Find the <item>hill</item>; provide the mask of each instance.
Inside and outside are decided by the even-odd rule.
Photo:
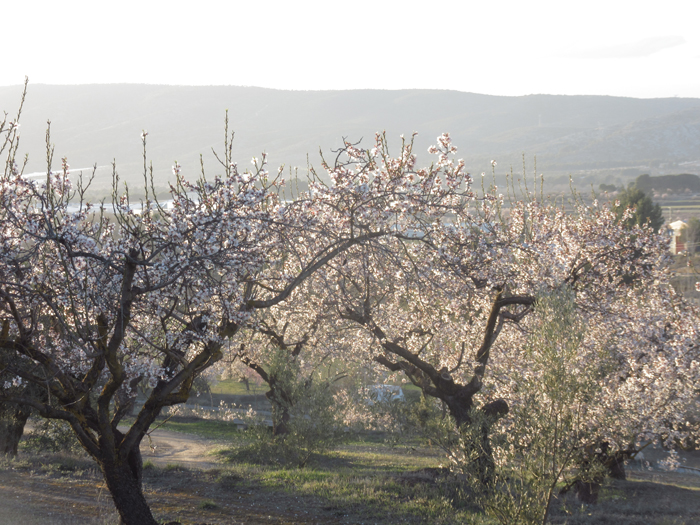
[[[201,87],[115,84],[64,86],[30,84],[22,120],[22,152],[29,152],[28,172],[45,171],[44,136],[47,120],[51,120],[51,139],[56,147],[56,158],[67,156],[72,167],[107,166],[115,159],[121,176],[129,181],[139,181],[143,168],[141,131],[148,130],[148,153],[159,182],[164,184],[175,158],[189,175],[199,173],[200,153],[209,169],[216,172],[211,148],[222,148],[224,111],[228,108],[232,129],[236,130],[233,156],[243,165],[266,150],[271,166],[298,166],[305,170],[308,156],[312,164],[319,165],[319,147],[326,153],[341,145],[343,136],[370,146],[375,132],[384,130],[396,145],[400,134],[408,135],[417,130],[417,152],[427,161],[426,149],[442,131],[449,131],[472,172],[490,171],[490,159],[498,159],[500,170],[521,166],[523,152],[528,160],[537,155],[538,170],[551,174],[638,166],[630,171],[630,177],[649,172],[649,167],[665,164],[700,163],[700,98],[637,99],[620,97],[535,95],[519,97],[503,97],[439,90],[285,91],[251,87],[217,86]],[[0,107],[12,115],[16,110],[21,87],[0,87]],[[100,179],[109,180],[109,169],[100,169]]]

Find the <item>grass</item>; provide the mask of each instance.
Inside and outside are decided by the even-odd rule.
[[[647,524],[686,525],[700,523],[700,479],[686,479],[677,474],[647,473],[632,471],[627,481],[610,481],[602,493],[598,504],[587,506],[575,503],[570,496],[557,504],[551,522],[555,524],[578,525],[610,524],[623,525],[641,523]],[[695,487],[688,488],[688,482]]]
[[[392,447],[377,443],[358,443],[343,446],[334,452],[315,456],[309,467],[301,469],[289,469],[240,461],[241,456],[235,453],[239,446],[219,450],[217,455],[228,464],[226,476],[239,480],[245,480],[269,491],[290,491],[301,496],[322,498],[326,503],[324,508],[335,510],[340,516],[351,512],[359,521],[384,519],[391,515],[394,523],[480,523],[474,509],[464,505],[454,505],[456,500],[455,487],[447,480],[433,474],[439,471],[442,456],[437,450],[411,447]],[[234,455],[239,461],[233,464],[227,460]]]
[[[214,510],[219,508],[219,504],[218,506],[214,501],[210,500],[205,500],[201,502],[200,502],[198,506],[199,509],[206,510]]]
[[[314,456],[306,468],[286,468],[254,462],[241,453],[251,442],[251,434],[236,429],[230,423],[208,420],[170,420],[164,427],[226,442],[216,453],[222,467],[208,471],[186,468],[174,463],[161,467],[148,460],[144,465],[144,477],[150,501],[162,520],[176,519],[184,523],[226,524],[246,509],[252,509],[246,523],[258,523],[254,515],[280,515],[278,523],[295,523],[297,514],[321,523],[338,521],[341,517],[349,523],[465,524],[488,525],[492,524],[471,504],[460,483],[441,468],[445,458],[439,448],[426,446],[417,440],[398,446],[388,446],[385,435],[378,433],[360,435],[331,452]],[[700,522],[700,477],[687,474],[629,470],[629,480],[612,482],[602,491],[598,505],[583,506],[568,495],[560,498],[553,506],[550,523],[564,525],[631,524],[686,525]],[[52,454],[27,457],[0,465],[0,472],[4,469],[57,482],[73,484],[77,480],[95,479],[100,484],[101,474],[89,459],[69,455]]]
[[[189,419],[171,418],[160,427],[167,430],[195,435],[209,439],[220,441],[234,439],[242,432],[238,428],[234,423],[225,421],[197,419]]]
[[[220,475],[220,480],[232,480],[235,487],[252,486],[274,493],[282,491],[305,497],[319,498],[325,502],[324,509],[330,509],[339,516],[351,515],[359,522],[398,523],[427,523],[439,525],[453,523],[486,525],[492,523],[472,505],[460,482],[451,477],[441,467],[445,459],[440,449],[413,444],[393,447],[386,444],[381,434],[369,434],[346,444],[329,453],[314,456],[307,469],[291,469],[246,461],[246,455],[240,453],[246,446],[245,432],[240,432],[229,447],[220,449],[215,454],[227,465]],[[700,522],[700,477],[675,473],[650,472],[630,470],[628,481],[611,481],[602,491],[598,505],[583,506],[570,494],[558,496],[553,505],[550,523],[572,525],[614,524],[619,525],[645,524],[688,525]]]
[[[0,470],[5,469],[9,469],[17,471],[24,471],[47,475],[54,477],[61,477],[82,478],[93,474],[99,471],[97,466],[93,460],[85,455],[69,453],[45,453],[41,454],[32,454],[18,459],[6,458],[0,462]]]
[[[303,469],[283,469],[246,463],[233,464],[226,470],[228,474],[269,491],[286,491],[308,497],[318,497],[327,502],[326,508],[334,509],[341,515],[351,514],[359,521],[370,521],[391,518],[383,523],[421,523],[442,524],[453,523],[488,524],[488,520],[469,504],[458,483],[443,474],[437,467],[442,459],[436,451],[424,449],[414,451],[403,447],[389,450],[381,446],[364,446],[352,445],[315,459],[313,466]],[[687,525],[700,522],[700,480],[691,481],[696,488],[687,488],[688,480],[672,483],[673,475],[668,473],[665,484],[645,473],[634,473],[628,481],[613,481],[603,489],[598,505],[583,506],[570,495],[560,496],[553,506],[551,523],[573,525],[614,524],[618,525],[647,524],[664,524]]]

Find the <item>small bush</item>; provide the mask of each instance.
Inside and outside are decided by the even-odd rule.
[[[330,382],[314,376],[305,377],[297,360],[282,352],[277,352],[270,358],[270,376],[274,377],[275,385],[269,397],[272,404],[272,417],[276,428],[284,426],[285,432],[273,433],[269,427],[261,422],[252,425],[247,432],[253,443],[236,455],[248,461],[285,466],[304,467],[313,454],[323,453],[345,440],[345,428],[341,409],[335,402]]]
[[[56,420],[42,419],[36,426],[24,439],[22,446],[25,451],[34,453],[45,452],[67,452],[75,454],[85,454],[83,449],[69,424],[60,420]]]
[[[243,480],[241,476],[235,474],[227,473],[228,474],[223,474],[219,476],[216,480],[218,484],[226,488],[232,488],[240,485]]]

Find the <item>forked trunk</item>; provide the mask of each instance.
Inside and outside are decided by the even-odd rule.
[[[108,488],[111,494],[114,503],[124,525],[159,525],[153,516],[143,493],[141,480],[142,462],[140,451],[130,454],[127,462],[101,462],[100,465]]]
[[[443,399],[447,406],[458,427],[465,437],[465,445],[471,447],[472,451],[466,451],[473,460],[473,472],[484,486],[492,483],[495,472],[495,462],[493,456],[493,452],[490,441],[490,430],[493,423],[508,412],[508,405],[504,400],[498,400],[490,403],[479,409],[476,415],[473,411],[473,396],[467,388],[462,388],[456,396],[445,395]]]
[[[0,417],[0,454],[13,457],[17,455],[19,442],[23,434],[25,425],[30,413],[28,410],[24,410],[20,407],[3,407]]]

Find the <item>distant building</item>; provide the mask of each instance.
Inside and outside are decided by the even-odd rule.
[[[680,253],[686,250],[685,243],[681,240],[682,230],[688,226],[685,222],[679,220],[669,224],[669,228],[671,229],[671,246],[670,244],[671,253],[675,255]]]

